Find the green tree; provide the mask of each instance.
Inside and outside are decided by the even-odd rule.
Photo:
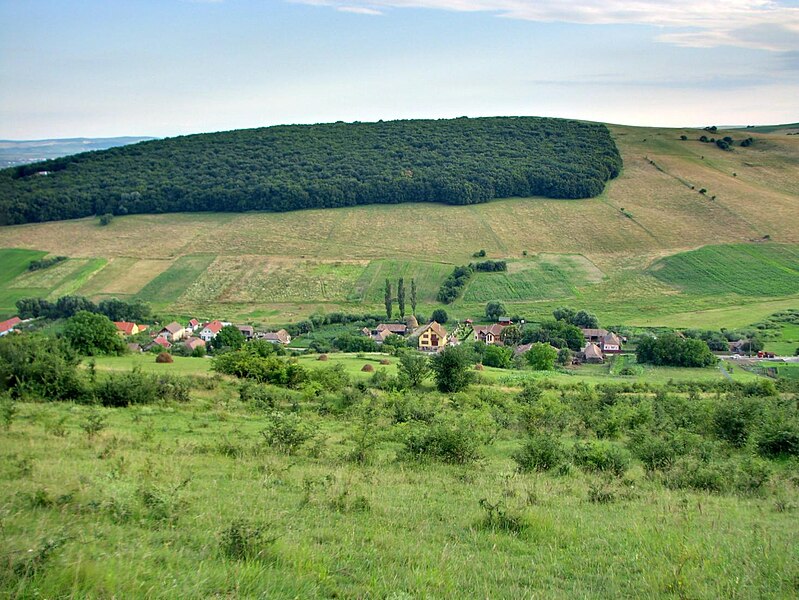
[[[24,396],[30,394],[44,400],[79,400],[85,395],[85,389],[78,372],[79,356],[64,338],[57,339],[39,334],[4,335],[0,340],[0,390],[10,389],[14,397]]]
[[[448,315],[445,309],[437,309],[433,311],[431,316],[431,320],[437,322],[441,324],[446,324],[448,320]]]
[[[507,311],[504,305],[500,302],[488,302],[485,309],[485,314],[488,319],[495,321],[499,320],[499,317],[507,315]]]
[[[417,387],[430,375],[431,371],[430,361],[426,356],[414,350],[408,349],[398,353],[399,362],[398,369],[400,380],[404,387]]]
[[[126,350],[126,346],[117,333],[116,327],[112,321],[104,315],[92,313],[87,311],[80,311],[68,319],[64,328],[64,336],[79,353],[90,356],[108,354],[123,354]]]
[[[431,368],[435,375],[437,390],[446,393],[451,393],[463,390],[472,382],[474,373],[468,369],[471,365],[471,353],[465,346],[449,346],[431,358]]]
[[[501,339],[504,344],[508,346],[513,346],[517,345],[520,341],[522,337],[522,332],[521,328],[517,325],[511,325],[504,328],[501,333]]]
[[[405,318],[405,291],[404,278],[400,277],[397,284],[397,300],[400,318]]]
[[[415,317],[417,306],[417,288],[415,278],[411,279],[410,303],[411,303],[412,313]]]
[[[211,340],[211,344],[214,349],[231,348],[229,349],[237,350],[243,347],[246,342],[246,339],[243,333],[236,327],[232,325],[228,325],[223,327],[222,327],[215,337]]]
[[[533,344],[531,348],[525,355],[528,363],[534,370],[552,370],[558,355],[558,350],[548,344],[538,342]]]
[[[557,357],[557,363],[562,366],[566,366],[571,364],[573,356],[572,352],[567,346],[558,350]]]
[[[513,351],[509,347],[494,345],[487,345],[484,350],[482,361],[484,365],[492,367],[505,369],[510,368],[513,355]]]
[[[387,278],[385,281],[385,291],[384,300],[387,319],[389,320],[392,318],[393,310],[392,306],[393,302],[391,281]]]
[[[594,314],[581,309],[575,314],[571,320],[571,323],[581,328],[599,328],[599,323],[598,318]]]

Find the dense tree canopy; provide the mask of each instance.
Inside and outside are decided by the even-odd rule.
[[[546,118],[507,117],[445,120],[410,120],[372,123],[293,125],[177,137],[59,158],[0,171],[0,225],[83,217],[92,215],[194,211],[280,211],[366,204],[428,201],[462,205],[484,202],[493,198],[541,196],[556,198],[588,198],[602,193],[605,182],[619,174],[623,162],[605,125]]]

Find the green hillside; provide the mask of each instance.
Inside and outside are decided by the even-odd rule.
[[[594,197],[601,193],[606,181],[618,175],[623,163],[605,125],[555,119],[521,117],[441,120],[425,120],[283,126],[179,137],[61,158],[0,171],[0,224],[47,221],[109,213],[126,214],[190,211],[275,211],[381,203],[392,204],[423,201],[462,205],[515,196],[540,196],[568,199]]]

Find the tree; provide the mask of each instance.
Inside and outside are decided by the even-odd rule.
[[[492,344],[485,347],[482,360],[483,364],[487,366],[505,369],[510,368],[513,355],[513,351],[509,347],[494,345]]]
[[[485,310],[485,314],[488,319],[495,321],[499,320],[499,317],[507,315],[506,307],[500,302],[489,302],[486,306]]]
[[[508,346],[513,346],[517,345],[520,341],[522,337],[522,332],[521,328],[517,325],[511,325],[504,328],[501,333],[501,339],[504,344]]]
[[[126,346],[117,333],[116,325],[106,316],[85,311],[81,311],[69,318],[64,328],[64,336],[75,350],[82,354],[92,356],[106,354],[123,354],[126,350]]]
[[[448,320],[448,315],[445,309],[437,309],[433,311],[431,316],[431,320],[437,322],[441,324],[446,324]]]
[[[529,351],[525,354],[528,364],[535,370],[553,370],[555,361],[558,356],[558,350],[549,344],[541,343],[534,343]]]
[[[553,317],[558,321],[565,321],[571,323],[574,317],[576,312],[574,309],[566,307],[559,307],[553,311]]]
[[[579,310],[571,320],[571,323],[581,328],[598,328],[599,324],[597,316],[584,310]]]
[[[416,314],[417,302],[417,288],[415,279],[414,277],[411,281],[410,303],[411,302],[412,313],[415,317]]]
[[[558,348],[562,348],[567,347],[574,351],[578,351],[584,346],[584,338],[581,330],[576,326],[564,320],[558,321],[546,321],[537,326],[525,328],[522,338],[522,343],[530,343],[537,342],[548,343]]]
[[[445,393],[453,393],[463,390],[471,383],[474,373],[468,369],[471,365],[471,352],[463,346],[449,346],[431,358],[431,366],[436,378],[436,385],[438,390]]]
[[[9,388],[14,397],[31,395],[46,400],[76,400],[82,398],[86,392],[78,372],[79,357],[76,352],[64,338],[57,339],[39,334],[21,334],[0,337],[0,392]]]
[[[638,341],[636,352],[637,362],[642,363],[648,363],[656,365],[684,367],[704,367],[714,365],[717,361],[705,341],[697,339],[688,339],[669,333],[656,338],[649,336],[642,336]]]
[[[400,277],[397,284],[397,299],[400,318],[405,318],[405,291],[404,278]]]
[[[400,380],[405,387],[418,387],[431,373],[430,361],[426,356],[414,350],[408,350],[404,350],[398,354],[399,360],[398,369]]]
[[[232,325],[223,326],[211,342],[211,346],[215,349],[229,348],[230,349],[237,350],[243,347],[246,341],[244,334],[236,327]]]
[[[572,351],[568,347],[559,349],[557,356],[557,363],[562,366],[566,366],[571,364],[573,356]]]
[[[387,278],[385,282],[385,293],[384,300],[387,318],[389,321],[392,317],[393,312],[392,305],[393,301],[392,294],[392,287],[389,279]]]
[[[100,217],[99,221],[99,225],[102,226],[106,226],[110,224],[112,222],[113,218],[113,214],[111,213],[105,213]]]

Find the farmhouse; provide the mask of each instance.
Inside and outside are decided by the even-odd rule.
[[[604,356],[599,346],[593,343],[589,342],[586,346],[581,353],[584,362],[588,363],[599,364],[604,363]]]
[[[603,337],[601,342],[600,347],[603,353],[620,353],[622,350],[622,342],[621,338],[614,333],[610,332],[610,333]]]
[[[393,323],[387,324],[382,323],[377,326],[376,331],[387,331],[393,334],[400,335],[404,335],[407,333],[408,327],[406,324],[397,323]]]
[[[474,326],[473,331],[474,341],[477,342],[479,341],[487,344],[504,345],[500,338],[505,325],[498,323],[487,326]]]
[[[291,341],[291,336],[285,329],[281,329],[276,332],[269,332],[263,333],[258,335],[258,338],[275,344],[279,343],[285,345],[289,344]]]
[[[254,330],[252,326],[244,325],[239,325],[237,327],[247,340],[253,339],[254,334]]]
[[[23,321],[17,316],[2,322],[0,322],[0,336],[4,336],[13,331],[16,326]]]
[[[215,320],[206,324],[199,333],[199,337],[205,342],[209,342],[214,339],[219,332],[223,326],[222,322]]]
[[[135,323],[122,321],[123,322],[113,322],[117,329],[117,332],[120,336],[127,337],[135,335],[139,333],[143,330],[140,326]]]
[[[158,336],[151,341],[142,348],[143,350],[148,351],[156,346],[160,346],[166,350],[171,349],[172,345],[169,340],[162,336]]]
[[[604,329],[590,328],[581,329],[583,335],[586,342],[594,343],[596,344],[601,343],[602,339],[609,334],[608,330]]]
[[[185,328],[187,332],[191,333],[195,332],[199,327],[200,329],[200,323],[196,318],[192,318],[187,324]]]
[[[448,341],[448,335],[445,329],[436,321],[432,321],[415,332],[414,336],[418,338],[418,349],[421,351],[434,352],[438,352],[446,346]]]
[[[197,347],[206,347],[206,342],[200,338],[191,336],[185,342],[185,347],[190,351],[194,351]]]
[[[175,342],[185,337],[186,331],[178,322],[172,322],[160,330],[157,335],[166,339],[171,342]]]

